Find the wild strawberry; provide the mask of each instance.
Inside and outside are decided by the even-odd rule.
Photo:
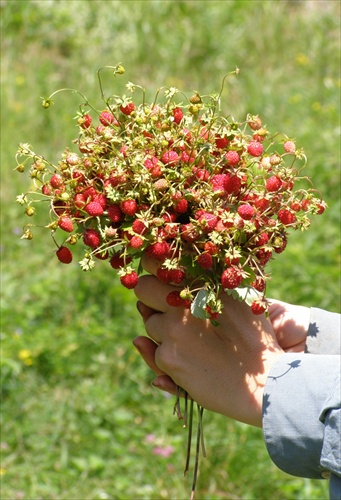
[[[71,263],[73,257],[70,249],[64,246],[60,246],[56,252],[57,257],[61,263],[67,264]]]
[[[104,210],[101,204],[96,201],[92,201],[86,205],[84,209],[91,217],[95,217],[100,216],[104,213]]]
[[[241,271],[238,268],[234,267],[229,267],[223,271],[221,278],[221,281],[223,288],[228,289],[233,289],[239,287],[242,282],[243,279]]]
[[[218,220],[217,216],[211,213],[203,211],[198,220],[201,228],[204,233],[208,233],[214,230]]]
[[[171,166],[171,165],[175,165],[179,160],[179,154],[172,150],[168,150],[170,151],[167,151],[162,155],[161,160],[164,164]]]
[[[64,182],[62,176],[59,174],[55,174],[57,173],[53,174],[50,180],[50,185],[55,189],[60,188],[63,184]]]
[[[262,120],[257,115],[249,118],[248,123],[248,124],[252,130],[259,130],[262,126]]]
[[[291,210],[295,211],[296,212],[300,211],[301,209],[301,205],[299,201],[293,201],[290,205]]]
[[[135,271],[131,271],[129,272],[120,276],[120,281],[122,285],[128,289],[133,289],[137,285],[138,279],[138,275]]]
[[[165,268],[158,268],[156,274],[157,278],[161,281],[165,283],[170,283],[171,281],[170,270]]]
[[[130,240],[129,245],[134,249],[138,249],[142,247],[144,243],[144,239],[139,235],[133,235]]]
[[[100,113],[99,119],[102,124],[102,125],[107,126],[113,123],[117,125],[117,121],[113,114],[109,111],[105,110]]]
[[[256,315],[260,315],[265,313],[267,309],[267,303],[265,300],[261,299],[257,299],[252,302],[251,307],[252,313]]]
[[[164,178],[160,178],[162,179],[158,179],[155,183],[154,181],[154,187],[156,190],[161,192],[167,190],[168,186],[169,188],[169,182]]]
[[[225,158],[229,166],[235,166],[239,164],[240,158],[239,154],[235,151],[234,150],[230,150],[225,154]]]
[[[238,195],[240,191],[241,187],[241,180],[238,176],[234,175],[230,176],[231,175],[227,174],[224,180],[224,190],[229,194],[233,194]]]
[[[134,233],[142,235],[146,233],[147,229],[147,226],[145,225],[141,219],[135,219],[132,224],[132,229],[134,232]]]
[[[272,256],[272,251],[269,249],[264,248],[260,248],[256,253],[256,256],[259,261],[259,262],[263,267],[268,263]]]
[[[66,216],[61,216],[58,221],[58,226],[63,230],[67,232],[72,232],[74,228],[73,222],[71,218]]]
[[[131,262],[132,258],[132,257],[128,255],[125,257],[121,255],[119,254],[121,253],[115,253],[111,256],[110,261],[110,265],[115,269],[120,269],[127,265]]]
[[[278,213],[278,218],[282,224],[287,225],[293,224],[296,220],[296,215],[292,212],[289,210],[285,209],[281,209]]]
[[[264,232],[260,234],[256,237],[256,246],[263,246],[267,244],[269,240],[269,237],[267,233]]]
[[[162,242],[156,242],[152,244],[149,245],[146,249],[146,251],[147,255],[156,260],[160,262],[163,262],[166,258],[168,254],[170,248],[169,244],[165,241],[160,241]]]
[[[217,311],[215,311],[210,307],[212,306],[207,305],[205,309],[208,315],[210,320],[217,320],[219,318],[219,314],[221,314]]]
[[[206,169],[201,168],[193,167],[193,173],[194,173],[196,178],[202,181],[206,181],[208,180],[210,176],[210,172]]]
[[[122,105],[120,106],[120,110],[123,114],[128,115],[129,115],[134,111],[135,107],[135,106],[133,102],[130,102],[124,106]]]
[[[252,281],[251,286],[256,290],[260,292],[262,292],[264,291],[266,287],[266,283],[265,279],[260,276],[257,276],[253,282]]]
[[[44,184],[41,189],[43,195],[48,196],[50,196],[52,191],[51,190],[50,186],[48,184]]]
[[[218,249],[217,245],[210,241],[206,241],[204,247],[205,252],[209,253],[211,255],[215,255],[218,253]]]
[[[83,233],[83,240],[85,245],[95,249],[96,248],[100,246],[101,242],[101,240],[100,235],[98,231],[94,229],[86,229]]]
[[[266,190],[269,192],[275,192],[279,190],[280,189],[282,185],[282,181],[281,180],[278,176],[274,175],[270,177],[269,177],[266,182]]]
[[[175,212],[179,214],[182,214],[187,212],[188,208],[188,203],[186,199],[183,198],[175,202],[174,207]]]
[[[122,211],[119,205],[110,205],[107,209],[108,216],[111,221],[115,223],[117,223],[123,220],[124,216]]]
[[[294,142],[290,140],[286,141],[285,141],[283,145],[285,152],[288,153],[294,154],[296,150],[296,146]]]
[[[120,207],[123,213],[124,213],[129,216],[133,216],[136,214],[138,207],[136,200],[132,199],[129,199],[125,200],[120,203]]]
[[[204,269],[208,269],[212,267],[213,260],[212,256],[208,253],[204,252],[204,253],[199,254],[197,258],[197,262],[200,267]]]
[[[172,307],[184,307],[186,303],[185,299],[181,298],[180,293],[178,290],[175,290],[171,292],[166,296],[166,303]]]
[[[257,157],[261,156],[263,152],[263,146],[260,142],[256,141],[251,141],[248,145],[247,149],[248,153],[252,156]]]
[[[181,269],[171,269],[169,272],[170,278],[172,283],[179,284],[185,279],[186,275],[185,271],[184,271]]]
[[[227,138],[225,137],[216,136],[215,141],[216,146],[218,149],[222,149],[226,148],[229,144],[229,142]]]
[[[188,223],[181,226],[181,236],[184,241],[191,243],[197,240],[198,238],[198,234],[196,230],[196,229],[192,223]]]
[[[256,198],[254,202],[255,207],[261,212],[263,212],[268,209],[270,205],[270,201],[266,198],[262,198],[262,197],[260,198]]]
[[[239,215],[245,220],[251,220],[255,213],[256,212],[254,207],[252,205],[248,204],[243,204],[239,206],[237,210]]]
[[[181,108],[177,107],[175,108],[174,108],[172,112],[173,114],[174,119],[174,123],[179,124],[182,120],[183,116],[183,112]]]
[[[92,117],[89,115],[91,114],[85,114],[85,115],[81,117],[78,119],[78,123],[80,126],[80,127],[84,129],[89,128],[92,122]]]
[[[316,203],[317,213],[319,215],[323,214],[323,213],[327,207],[327,204],[324,201]]]

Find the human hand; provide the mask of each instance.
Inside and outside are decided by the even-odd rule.
[[[306,343],[307,334],[309,326],[310,314],[310,309],[307,307],[295,305],[272,299],[270,299],[269,312],[269,318],[272,324],[278,342],[281,348],[286,352],[304,352]]]
[[[211,322],[196,318],[187,309],[171,307],[166,303],[166,295],[175,288],[161,282],[153,276],[142,276],[134,290],[139,300],[139,307],[149,339],[145,337],[138,337],[134,342],[149,366],[154,370],[157,375],[154,385],[174,393],[175,385],[183,388],[201,406],[235,419],[254,425],[261,426],[262,403],[264,387],[269,370],[277,357],[283,354],[270,323],[264,316],[254,316],[248,306],[228,296],[223,295],[224,307],[219,326],[213,326]]]

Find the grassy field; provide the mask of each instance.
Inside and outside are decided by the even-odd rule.
[[[314,220],[308,232],[293,234],[285,252],[270,264],[273,277],[268,294],[287,301],[339,311],[340,201],[340,3],[333,1],[195,1],[1,0],[1,18],[1,368],[2,381],[1,498],[7,500],[187,499],[190,493],[191,475],[183,480],[186,434],[172,413],[173,400],[151,388],[152,376],[131,344],[134,337],[144,331],[135,308],[134,294],[122,288],[115,274],[109,275],[106,265],[98,266],[92,275],[81,273],[77,263],[65,267],[56,264],[53,248],[43,231],[30,242],[19,239],[26,219],[14,197],[27,189],[28,176],[14,172],[16,147],[23,141],[53,161],[76,135],[74,118],[80,101],[74,93],[58,95],[52,108],[43,110],[40,98],[62,87],[76,88],[100,106],[96,70],[103,65],[125,64],[127,78],[112,89],[112,80],[104,80],[106,91],[122,94],[126,80],[146,86],[151,99],[159,86],[174,86],[187,92],[198,90],[203,93],[219,91],[223,75],[239,66],[240,77],[231,80],[223,94],[222,108],[242,121],[248,112],[260,115],[271,131],[280,130],[295,138],[309,158],[306,173],[329,206],[324,215]],[[278,470],[268,457],[260,431],[206,412],[205,429],[208,456],[201,464],[196,499],[267,500],[319,500],[327,498],[327,482],[295,478]]]

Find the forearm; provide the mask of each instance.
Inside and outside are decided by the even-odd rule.
[[[271,457],[278,467],[290,474],[302,477],[315,478],[327,477],[330,472],[334,475],[341,476],[340,461],[340,423],[341,419],[340,384],[340,357],[331,355],[313,355],[301,353],[288,353],[280,356],[273,366],[268,377],[264,391],[263,410],[263,429],[266,446]]]

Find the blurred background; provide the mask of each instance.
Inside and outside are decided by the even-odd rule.
[[[272,280],[269,287],[269,296],[304,305],[339,311],[340,199],[340,3],[336,1],[249,1],[231,0],[221,1],[1,0],[1,287],[2,399],[1,472],[3,500],[188,499],[192,474],[183,479],[187,433],[173,414],[173,399],[151,388],[152,374],[136,353],[131,341],[144,331],[135,308],[134,292],[125,290],[103,262],[90,274],[81,273],[77,262],[66,267],[56,262],[51,240],[39,229],[31,242],[20,239],[26,218],[15,198],[27,189],[29,176],[14,171],[18,143],[28,143],[53,162],[78,133],[74,118],[80,103],[77,94],[65,93],[56,96],[52,107],[44,111],[40,98],[62,87],[75,87],[101,108],[96,71],[102,66],[122,62],[126,69],[125,76],[115,80],[108,74],[104,80],[105,91],[114,94],[124,93],[127,80],[146,87],[151,100],[159,86],[175,86],[188,94],[195,90],[205,93],[219,91],[223,76],[238,67],[240,76],[227,81],[221,109],[242,122],[247,113],[258,114],[271,131],[283,131],[304,148],[309,160],[305,171],[330,208],[322,216],[314,218],[308,232],[292,234],[286,251],[271,263]],[[201,462],[196,499],[281,499],[309,500],[327,498],[327,482],[295,478],[278,470],[267,455],[261,431],[207,412],[203,415],[208,457]]]

